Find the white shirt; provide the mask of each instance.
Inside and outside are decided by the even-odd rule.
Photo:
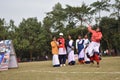
[[[78,45],[79,39],[77,39],[76,42],[76,49],[78,49]]]
[[[83,46],[84,44],[84,48],[90,43],[89,39],[83,39],[84,41]]]
[[[76,49],[78,49],[78,43],[81,44],[82,44],[83,40],[84,39],[77,39],[76,42]]]

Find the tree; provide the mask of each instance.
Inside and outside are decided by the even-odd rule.
[[[17,28],[15,25],[13,20],[10,20],[8,25],[7,28],[8,34],[7,35],[7,39],[13,40],[15,37],[16,28]]]
[[[120,0],[115,0],[115,2],[116,3],[112,4],[113,11],[115,11],[109,16],[112,16],[118,19],[118,30],[120,33]]]
[[[99,16],[99,21],[100,23],[101,15],[101,11],[108,11],[109,13],[110,9],[109,11],[110,3],[109,5],[110,0],[100,0],[102,1],[97,1],[91,4],[92,8],[93,6],[93,10],[96,14],[97,12]]]
[[[75,15],[75,11],[74,7],[70,6],[71,5],[66,5],[66,8],[63,10],[66,12],[66,16],[65,20],[67,24],[66,27],[66,28],[70,29],[71,27],[72,29],[76,27]]]
[[[43,49],[47,49],[44,51],[46,51],[46,55],[49,55],[50,56],[49,52],[50,54],[51,52],[51,47],[50,43],[52,39],[52,35],[54,30],[53,29],[52,24],[53,26],[54,21],[53,21],[52,17],[48,16],[46,16],[43,21],[43,26],[42,26],[44,30],[44,34],[46,37],[46,43],[43,45],[47,45],[43,47],[45,48]],[[53,31],[52,31],[52,30],[53,30]]]
[[[90,21],[92,13],[91,13],[91,8],[87,5],[85,3],[82,3],[82,5],[80,7],[72,7],[72,6],[67,5],[66,12],[67,12],[67,16],[68,16],[69,23],[71,21],[71,23],[73,23],[74,26],[77,22],[80,22],[80,26],[83,26],[84,19],[86,18],[86,20]],[[89,16],[90,15],[90,16]],[[74,22],[74,23],[73,22]]]
[[[115,2],[116,3],[112,4],[113,11],[115,11],[110,15],[118,18],[116,19],[119,19],[120,15],[120,0],[115,0]]]
[[[47,13],[47,16],[52,19],[52,26],[51,26],[53,30],[54,28],[54,31],[62,31],[64,27],[65,11],[64,13],[64,11],[61,4],[60,3],[58,3],[56,4],[55,5],[53,8],[53,11]]]
[[[90,7],[84,3],[82,3],[81,7],[76,7],[79,9],[75,11],[78,11],[75,15],[76,18],[81,21],[81,26],[83,26],[82,23],[83,23],[85,18],[86,18],[86,20],[90,21],[91,17],[89,15],[93,14],[91,12],[91,7]]]
[[[23,20],[20,24],[18,29],[16,31],[17,35],[16,33],[16,38],[14,40],[15,45],[16,43],[17,49],[27,51],[30,53],[30,60],[32,60],[32,54],[34,53],[35,54],[37,52],[42,52],[43,51],[42,48],[43,47],[45,42],[46,42],[44,34],[43,35],[44,30],[42,30],[41,24],[42,23],[38,22],[37,18],[29,18],[26,20],[27,19],[23,19]]]
[[[8,30],[7,32],[7,27],[5,23],[5,19],[0,19],[0,32],[1,32],[0,36],[0,40],[5,40],[7,36]]]
[[[120,37],[120,33],[117,32],[118,27],[118,23],[116,19],[114,18],[103,17],[100,23],[100,25],[102,28],[103,38],[102,42],[102,46],[103,50],[105,49],[109,49],[111,51],[113,48],[116,52],[116,55],[118,53],[119,55],[120,46],[119,48],[120,43],[119,45],[120,39],[119,35]]]

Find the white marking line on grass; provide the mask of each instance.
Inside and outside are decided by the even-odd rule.
[[[103,59],[112,59],[110,58],[115,59],[120,59],[120,57],[103,57]]]
[[[24,71],[19,71],[15,73],[26,73],[31,72],[44,73],[57,73],[66,74],[68,73],[77,74],[75,73],[79,74],[77,73],[86,74],[120,74],[120,72],[70,72],[58,71],[43,71],[31,70],[28,70]]]

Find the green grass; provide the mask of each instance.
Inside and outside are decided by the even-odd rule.
[[[9,69],[8,71],[4,71],[0,72],[0,80],[120,80],[120,57],[104,57],[101,62],[100,67],[101,68],[96,68],[96,67],[95,63],[92,67],[90,64],[86,64],[82,65],[81,64],[77,64],[74,66],[68,66],[56,68],[52,67],[52,65],[51,61],[32,62],[24,63],[19,63],[19,68],[17,69]]]

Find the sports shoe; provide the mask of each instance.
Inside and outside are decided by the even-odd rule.
[[[63,66],[66,66],[64,63]]]

